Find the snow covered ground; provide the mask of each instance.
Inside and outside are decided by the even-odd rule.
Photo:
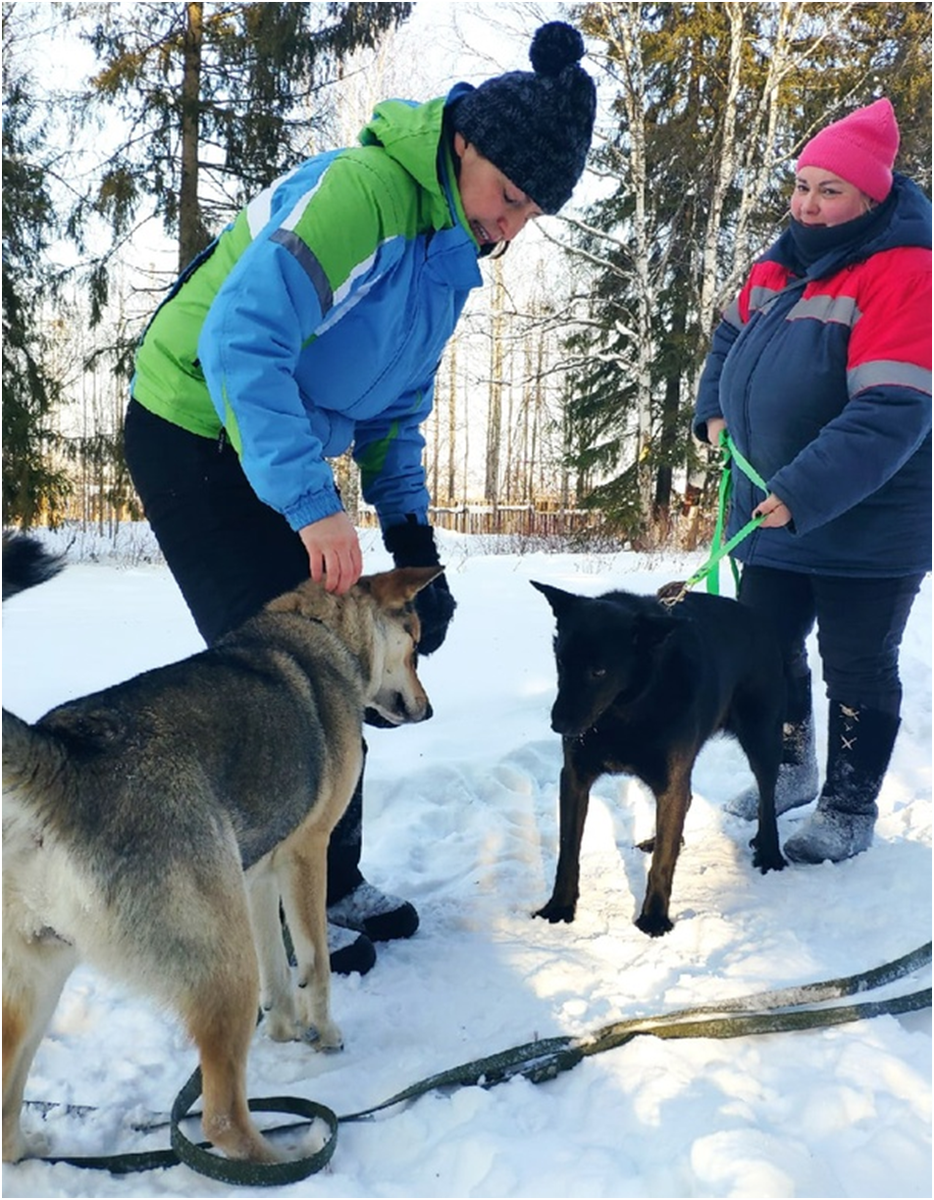
[[[491,542],[441,534],[451,587],[460,604],[445,647],[420,668],[436,717],[422,727],[369,731],[364,863],[370,880],[415,902],[422,926],[410,942],[382,945],[372,973],[334,980],[334,1011],[347,1039],[344,1053],[325,1056],[304,1045],[273,1044],[258,1031],[250,1060],[250,1095],[301,1094],[344,1114],[374,1104],[428,1075],[536,1038],[586,1034],[615,1021],[853,973],[898,957],[931,938],[931,580],[925,580],[903,646],[904,722],[882,793],[875,845],[853,861],[761,875],[751,867],[747,826],[723,812],[722,801],[751,778],[740,750],[728,739],[713,740],[701,754],[672,900],[673,933],[649,940],[632,923],[643,895],[647,860],[633,845],[653,831],[653,806],[645,788],[630,778],[605,778],[596,785],[583,845],[581,899],[575,924],[553,926],[529,916],[550,894],[556,855],[559,740],[548,727],[555,686],[551,611],[530,578],[591,595],[616,587],[643,593],[690,574],[702,558],[490,552]],[[722,1041],[636,1039],[540,1086],[518,1077],[497,1087],[434,1092],[366,1123],[344,1125],[327,1171],[270,1194],[323,1197],[910,1197],[931,1195],[931,1020],[929,1011],[815,1030]],[[167,1109],[196,1061],[174,1019],[82,967],[70,981],[34,1065],[26,1096],[64,1107],[26,1110],[27,1129],[43,1126],[56,1154],[108,1153],[163,1147],[167,1133],[137,1133],[133,1125]],[[197,633],[165,567],[82,558],[52,583],[9,602],[4,613],[4,704],[32,720],[55,704],[200,649]],[[180,1167],[125,1177],[32,1161],[3,1168],[3,1196],[185,1197],[245,1194]],[[367,569],[389,565],[376,535],[363,534]],[[819,752],[824,754],[826,702],[818,693]],[[801,813],[779,819],[784,840]],[[927,971],[901,989],[927,986]],[[66,1105],[93,1106],[78,1117]]]

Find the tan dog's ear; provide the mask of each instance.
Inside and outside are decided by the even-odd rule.
[[[271,600],[266,606],[267,610],[278,613],[288,613],[295,612],[300,613],[302,609],[301,596],[297,590],[293,590]]]
[[[444,568],[440,566],[428,567],[404,567],[361,578],[357,584],[369,592],[382,608],[398,607],[413,599],[416,594],[443,573]]]
[[[316,617],[330,611],[333,601],[331,594],[326,591],[323,582],[316,583],[309,578],[293,589],[275,598],[266,605],[267,611],[279,613],[294,613],[306,617]]]

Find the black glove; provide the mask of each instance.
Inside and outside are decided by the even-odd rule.
[[[420,655],[428,656],[441,647],[457,604],[450,592],[445,576],[441,574],[415,596],[414,604],[421,626],[421,634],[418,649]],[[391,526],[383,531],[383,540],[397,567],[435,566],[440,564],[432,527],[418,523],[410,514],[404,524]]]

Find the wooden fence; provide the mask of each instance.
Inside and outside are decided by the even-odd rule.
[[[465,534],[478,535],[512,535],[536,539],[541,538],[569,537],[598,532],[604,524],[603,514],[595,510],[563,509],[548,510],[529,505],[502,506],[467,505],[455,507],[430,507],[429,520],[435,527]],[[375,513],[372,509],[361,506],[356,523],[362,527],[374,527],[378,524]]]

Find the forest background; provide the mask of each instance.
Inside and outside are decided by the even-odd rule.
[[[121,429],[135,344],[168,285],[247,199],[310,153],[353,142],[378,100],[391,95],[422,100],[506,70],[527,69],[530,35],[543,20],[566,19],[582,30],[599,95],[597,127],[587,173],[564,214],[534,222],[505,256],[483,265],[489,285],[475,294],[438,370],[434,411],[426,427],[426,464],[437,524],[465,532],[508,532],[524,537],[610,539],[639,548],[667,545],[690,548],[709,535],[716,500],[717,462],[690,437],[694,391],[713,328],[754,260],[782,229],[795,159],[805,141],[826,123],[885,94],[894,103],[903,137],[896,167],[931,194],[931,3],[422,3],[3,3],[3,524],[76,523],[104,530],[141,515],[121,455]],[[370,523],[350,460],[334,463],[348,509],[360,525]]]

